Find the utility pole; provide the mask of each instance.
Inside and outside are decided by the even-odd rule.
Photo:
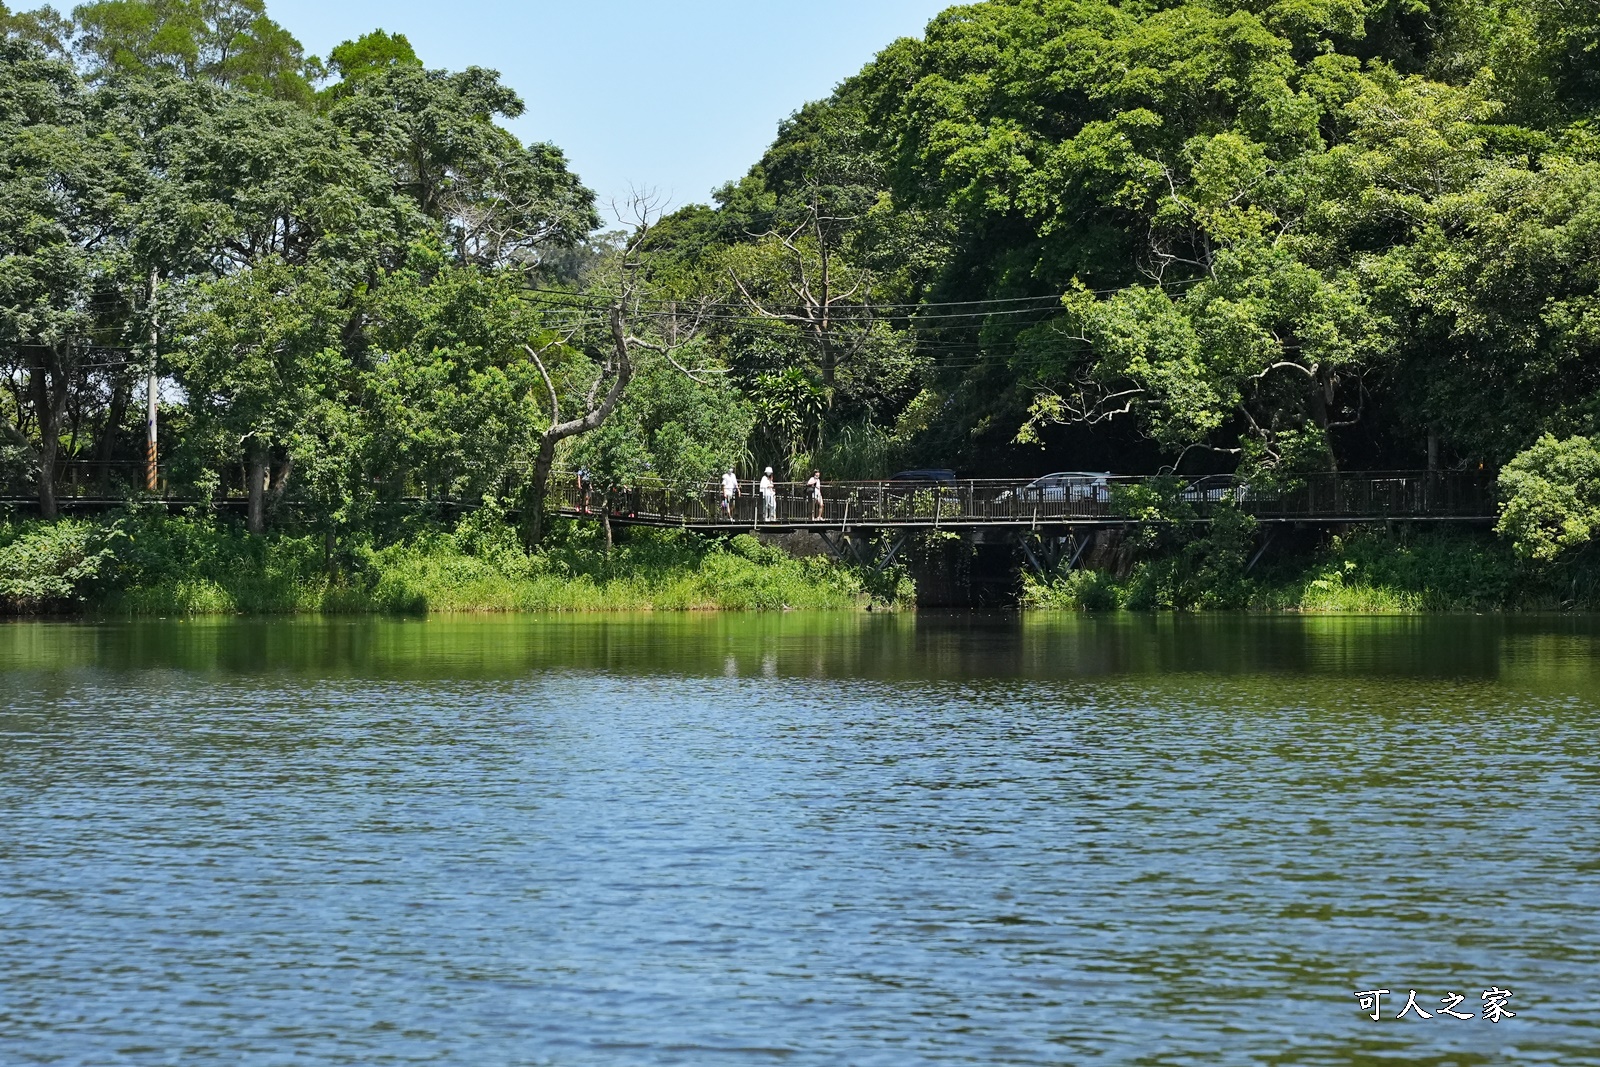
[[[147,382],[147,435],[145,465],[145,487],[147,491],[153,493],[158,491],[158,392],[157,357],[159,332],[155,301],[158,279],[158,269],[152,266],[149,276],[147,300],[147,311],[149,315],[149,368]]]

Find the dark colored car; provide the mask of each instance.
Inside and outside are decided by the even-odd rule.
[[[880,489],[866,491],[861,504],[869,511],[876,511],[880,517],[906,517],[914,513],[919,514],[927,508],[934,507],[933,499],[954,500],[958,494],[955,472],[949,469],[927,468],[900,471],[891,476]]]
[[[1229,475],[1208,475],[1195,479],[1183,488],[1180,493],[1180,498],[1188,502],[1203,503],[1215,503],[1230,499],[1242,501],[1244,484]]]
[[[1180,496],[1183,500],[1196,503],[1217,503],[1228,501],[1239,504],[1249,500],[1262,499],[1262,494],[1246,481],[1234,475],[1207,475],[1194,480],[1181,491]]]
[[[891,476],[888,480],[894,482],[905,482],[922,483],[943,485],[956,483],[956,475],[953,470],[945,469],[916,469],[899,472]]]

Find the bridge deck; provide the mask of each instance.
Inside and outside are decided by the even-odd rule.
[[[1022,480],[962,480],[940,484],[887,481],[836,482],[824,486],[820,516],[803,484],[779,483],[770,516],[765,513],[753,484],[745,481],[730,510],[722,510],[720,487],[686,492],[663,485],[647,485],[607,494],[593,490],[585,500],[572,473],[557,473],[551,485],[552,502],[563,515],[598,520],[604,508],[614,523],[699,529],[708,532],[899,529],[909,531],[932,529],[1022,531],[1044,528],[1122,526],[1164,519],[1130,506],[1136,487],[1154,487],[1150,478],[1116,478],[1102,483],[1044,487]],[[1479,472],[1353,472],[1304,475],[1279,488],[1218,476],[1191,481],[1178,494],[1184,506],[1180,521],[1208,522],[1219,507],[1234,506],[1263,523],[1490,522],[1497,516],[1492,481]],[[119,506],[123,499],[70,481],[57,498],[63,510],[102,510]],[[243,508],[242,496],[200,501],[161,496],[170,508],[206,503],[214,507]],[[406,498],[409,502],[460,510],[475,506],[464,502]],[[7,493],[0,504],[29,508],[32,497]]]
[[[751,484],[745,482],[729,510],[722,509],[720,488],[684,493],[659,484],[605,494],[596,489],[585,500],[572,475],[559,475],[551,490],[563,515],[599,519],[603,507],[615,523],[733,532],[761,528],[776,532],[860,528],[1025,530],[1049,526],[1104,526],[1166,520],[1143,517],[1130,504],[1128,488],[1151,484],[1154,479],[1118,478],[1107,483],[1038,488],[1023,480],[962,480],[938,485],[887,481],[843,482],[826,485],[820,515],[804,485],[779,483],[769,514]],[[1490,480],[1476,472],[1364,472],[1305,475],[1282,487],[1269,488],[1230,478],[1216,477],[1192,482],[1180,491],[1185,521],[1208,522],[1219,507],[1233,506],[1265,523],[1309,522],[1335,524],[1381,521],[1493,521],[1496,511]]]

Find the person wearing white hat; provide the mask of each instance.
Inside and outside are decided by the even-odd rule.
[[[772,466],[767,466],[759,483],[759,490],[763,507],[763,521],[771,522],[776,520],[776,492]]]

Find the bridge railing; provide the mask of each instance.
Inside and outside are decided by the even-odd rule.
[[[557,474],[551,494],[568,513],[599,515],[604,510],[620,520],[687,526],[832,525],[1013,525],[1132,519],[1119,487],[1157,483],[1146,477],[1120,477],[1039,487],[1021,479],[968,479],[939,483],[879,480],[824,483],[820,509],[805,484],[778,483],[770,511],[751,482],[741,481],[739,495],[724,509],[720,484],[685,490],[662,484],[644,484],[623,490],[581,492],[573,475]],[[1224,475],[1177,482],[1177,496],[1195,518],[1207,518],[1218,506],[1231,505],[1262,519],[1366,519],[1483,518],[1495,514],[1493,482],[1480,472],[1423,472],[1331,472],[1302,475],[1270,485]]]
[[[1498,511],[1493,479],[1481,472],[1392,472],[1315,473],[1276,493],[1247,494],[1243,503],[1244,509],[1261,518],[1315,518],[1319,519],[1356,518],[1480,518],[1493,516]]]
[[[142,490],[145,484],[145,465],[143,460],[102,460],[68,458],[57,460],[54,470],[55,495],[60,499],[99,498],[113,498]],[[36,494],[36,474],[28,470],[8,470],[0,481],[0,497],[30,498]],[[165,463],[158,465],[158,475],[164,491],[166,468]]]

